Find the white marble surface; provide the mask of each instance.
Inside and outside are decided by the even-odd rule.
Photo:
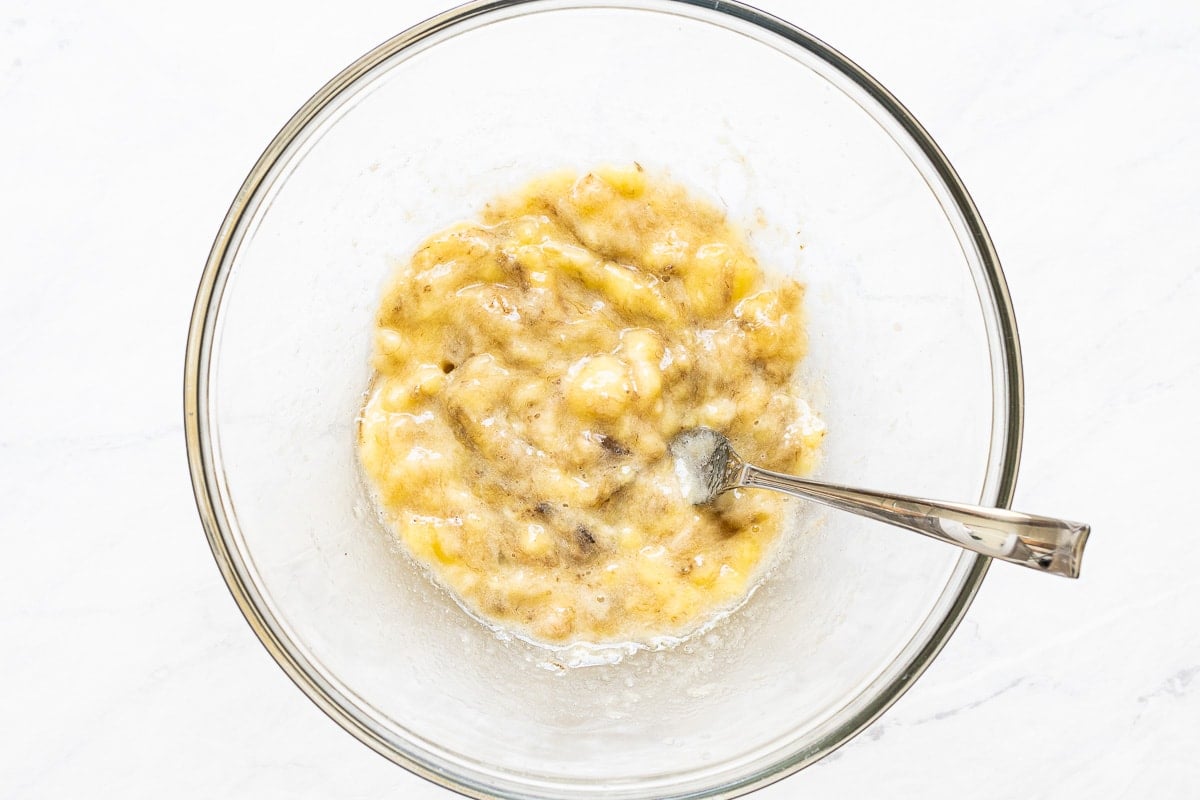
[[[438,1],[243,4],[1,0],[0,23],[0,519],[7,554],[0,562],[0,797],[450,798],[370,752],[327,719],[282,675],[244,623],[212,563],[192,502],[182,440],[180,390],[186,324],[201,265],[225,208],[264,144],[318,85],[379,40],[440,9]],[[1195,797],[1200,790],[1200,545],[1188,506],[1196,496],[1200,354],[1200,6],[1193,0],[968,3],[934,0],[900,3],[763,1],[762,5],[825,38],[871,71],[923,120],[970,186],[1000,250],[1018,312],[1027,367],[1027,432],[1017,506],[1085,517],[1095,528],[1083,580],[1073,583],[995,567],[961,629],[929,672],[878,724],[831,758],[765,791],[759,797],[1032,798]]]

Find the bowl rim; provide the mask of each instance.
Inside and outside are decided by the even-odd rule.
[[[389,58],[454,26],[515,7],[549,5],[553,9],[611,8],[645,10],[636,0],[473,0],[425,20],[392,37],[357,59],[317,91],[289,120],[262,153],[235,196],[214,239],[199,284],[189,326],[183,384],[184,427],[190,475],[197,508],[209,545],[230,593],[259,640],[292,681],[330,718],[368,747],[411,772],[449,790],[480,799],[537,796],[507,794],[469,778],[435,768],[391,746],[339,702],[321,679],[310,671],[260,598],[239,562],[225,518],[219,507],[216,467],[212,449],[207,390],[219,300],[228,272],[230,252],[239,228],[256,195],[290,146],[340,95]],[[683,16],[698,19],[701,13],[724,15],[784,39],[826,63],[875,101],[899,126],[932,167],[961,218],[981,264],[991,308],[998,331],[988,333],[993,376],[1002,375],[1002,385],[993,389],[993,448],[1001,428],[1001,451],[990,453],[987,482],[993,483],[992,497],[981,498],[997,507],[1009,508],[1015,489],[1022,446],[1024,405],[1022,364],[1015,314],[996,250],[973,200],[943,152],[914,116],[883,86],[849,58],[799,27],[736,0],[653,0]],[[849,742],[896,702],[933,661],[965,615],[988,569],[990,558],[964,552],[955,571],[962,574],[961,586],[941,620],[882,691],[821,738],[819,745],[804,749],[730,783],[670,796],[735,798],[794,774]]]

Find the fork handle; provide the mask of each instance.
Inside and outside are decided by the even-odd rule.
[[[1079,577],[1081,557],[1091,528],[1087,524],[1019,513],[1008,510],[880,493],[827,484],[745,465],[737,477],[736,487],[771,489],[902,527],[981,554],[1044,572],[1074,578]]]

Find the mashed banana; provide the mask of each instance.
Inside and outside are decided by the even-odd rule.
[[[805,347],[800,285],[788,279],[768,283],[745,242],[716,209],[638,167],[551,176],[485,207],[481,223],[458,224],[426,241],[387,288],[378,313],[373,363],[377,373],[360,416],[359,449],[362,466],[390,525],[406,548],[479,617],[549,644],[635,642],[685,634],[746,595],[760,563],[781,530],[785,498],[761,491],[724,496],[711,507],[692,507],[682,498],[666,449],[673,435],[699,424],[725,432],[745,459],[779,470],[801,472],[811,468],[824,429],[795,391],[794,373]]]

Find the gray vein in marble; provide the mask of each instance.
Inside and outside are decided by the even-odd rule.
[[[1179,670],[1164,681],[1154,690],[1137,698],[1137,702],[1143,705],[1154,699],[1161,697],[1182,697],[1191,691],[1193,682],[1200,673],[1200,664]]]
[[[76,452],[104,452],[120,450],[157,443],[165,439],[174,438],[183,446],[183,425],[179,424],[160,426],[145,432],[129,432],[117,434],[100,434],[88,433],[77,435],[0,439],[0,450],[30,449],[51,451],[57,449],[66,449]]]

